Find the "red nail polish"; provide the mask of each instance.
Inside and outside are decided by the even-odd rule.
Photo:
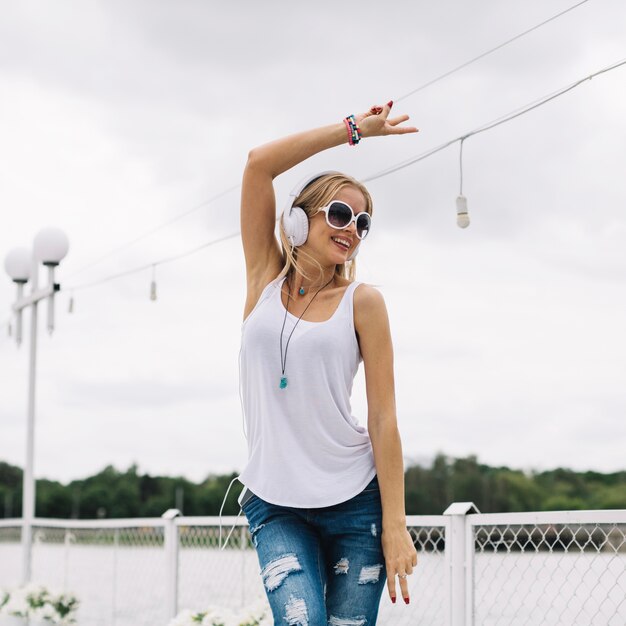
[[[393,105],[393,101],[391,100],[387,103],[387,107],[388,106],[391,108]]]
[[[404,598],[405,603],[408,604],[409,604],[409,601],[410,603],[409,597],[405,597],[407,598]]]
[[[391,597],[392,603],[395,603],[396,601],[396,597],[394,596]]]

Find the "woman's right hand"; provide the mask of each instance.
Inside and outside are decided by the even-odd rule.
[[[375,105],[367,112],[355,116],[356,121],[361,131],[362,137],[369,137],[396,134],[404,134],[418,132],[417,127],[399,126],[400,124],[409,120],[409,115],[402,115],[392,118],[388,118],[393,102],[391,101],[383,106]]]

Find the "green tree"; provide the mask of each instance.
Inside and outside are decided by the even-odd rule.
[[[407,514],[440,514],[454,501],[473,501],[482,512],[594,509],[626,509],[626,471],[603,474],[595,471],[579,472],[562,468],[529,474],[506,467],[492,467],[479,463],[475,455],[452,460],[440,451],[433,460],[431,467],[408,465],[405,475],[405,499]],[[65,484],[40,478],[36,486],[36,515],[40,517],[74,518],[119,517],[157,517],[177,505],[176,489],[182,489],[184,515],[218,515],[226,492],[235,474],[222,475],[210,474],[198,485],[180,476],[175,477],[139,475],[135,463],[121,473],[110,464],[94,475]],[[0,461],[0,505],[6,517],[9,504],[14,518],[21,515],[22,469]],[[235,480],[222,511],[227,515],[239,514],[237,499],[242,486]]]
[[[71,514],[72,501],[69,489],[58,482],[39,479],[36,485],[36,495],[37,505],[35,514],[40,517],[63,518],[69,518]]]

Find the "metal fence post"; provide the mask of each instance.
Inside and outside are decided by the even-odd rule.
[[[63,590],[68,589],[69,585],[68,579],[69,575],[68,569],[69,569],[70,548],[71,542],[73,535],[69,529],[65,529],[64,536],[64,559],[63,582]]]
[[[446,561],[448,565],[449,595],[449,626],[474,626],[466,619],[468,608],[468,602],[471,598],[471,594],[466,593],[467,588],[474,583],[467,578],[468,570],[467,556],[466,515],[470,513],[481,513],[472,502],[458,502],[450,505],[442,514],[450,516],[449,537],[447,534],[445,543]]]
[[[241,596],[241,608],[245,607],[246,603],[246,589],[245,580],[246,560],[247,542],[247,526],[242,524],[241,529],[240,547],[241,553],[241,570],[240,574]]]
[[[120,541],[120,529],[116,528],[114,532],[113,559],[112,573],[111,606],[111,622],[112,626],[116,626],[117,604],[117,590],[118,568],[118,557]]]
[[[166,616],[169,621],[176,616],[178,609],[178,530],[174,519],[182,513],[177,509],[168,509],[162,516],[164,523],[164,545],[166,576]]]

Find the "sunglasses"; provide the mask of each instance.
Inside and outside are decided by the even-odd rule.
[[[338,229],[346,229],[352,222],[356,222],[356,234],[359,239],[364,239],[369,232],[371,225],[371,218],[369,214],[364,211],[355,215],[353,210],[346,202],[335,200],[326,206],[318,209],[318,212],[324,212],[327,224],[333,228]]]

